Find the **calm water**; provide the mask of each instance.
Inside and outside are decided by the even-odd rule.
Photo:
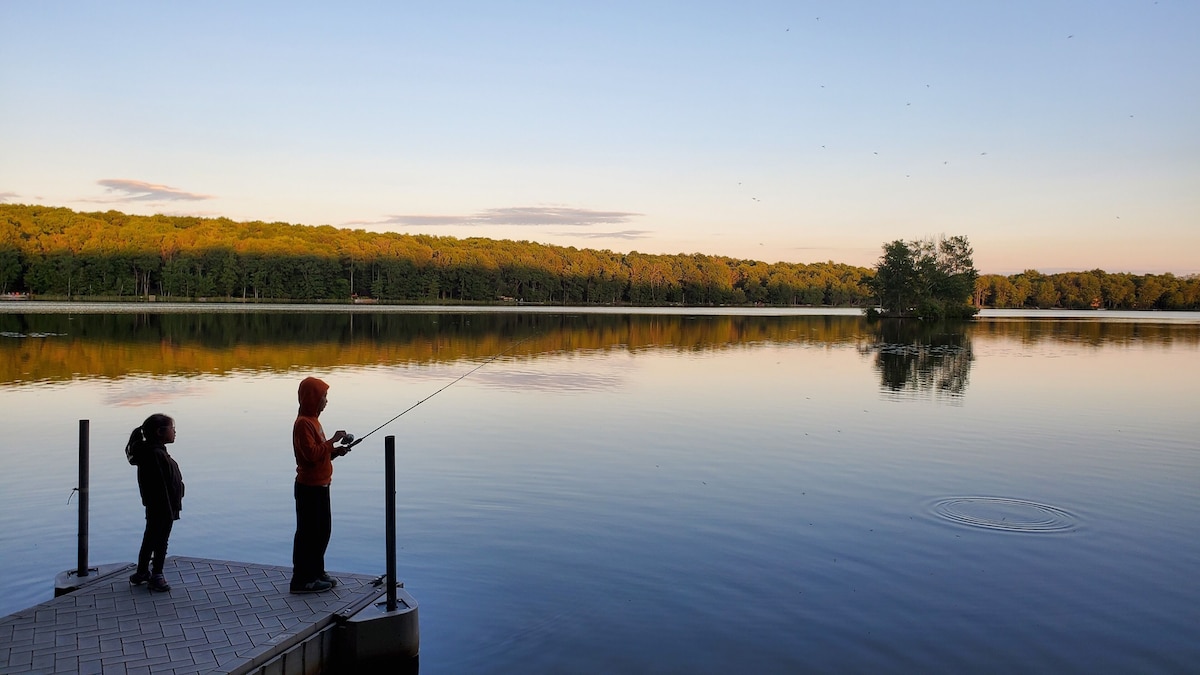
[[[92,420],[91,562],[133,561],[143,522],[133,473],[120,452],[130,429],[154,411],[177,419],[178,441],[173,447],[189,489],[170,547],[175,554],[289,565],[293,526],[290,433],[297,381],[312,373],[332,384],[324,425],[363,434],[497,353],[509,351],[380,431],[336,463],[330,569],[366,573],[384,571],[382,436],[394,433],[399,449],[398,506],[400,574],[421,605],[421,666],[424,673],[1195,672],[1200,669],[1200,521],[1200,317],[1194,314],[992,313],[972,324],[919,330],[869,325],[855,313],[763,312],[394,311],[110,313],[77,306],[56,314],[0,314],[0,391],[6,467],[0,499],[0,616],[52,597],[53,574],[75,566],[77,420]]]

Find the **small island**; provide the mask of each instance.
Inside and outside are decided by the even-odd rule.
[[[972,261],[973,250],[965,236],[944,237],[908,241],[896,240],[884,245],[884,253],[876,267],[872,285],[879,299],[879,308],[867,308],[867,318],[917,318],[925,320],[956,319],[969,319],[979,312],[979,307],[971,303],[979,276]]]

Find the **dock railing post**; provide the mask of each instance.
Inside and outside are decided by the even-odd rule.
[[[78,544],[77,577],[87,577],[89,573],[88,566],[88,535],[89,485],[89,431],[90,421],[82,418],[79,422],[79,470],[78,487],[79,495],[78,518]]]
[[[397,594],[396,590],[397,578],[396,560],[395,485],[395,435],[385,437],[386,542],[387,567],[386,571],[387,581],[386,608],[388,612],[395,612],[397,605]]]

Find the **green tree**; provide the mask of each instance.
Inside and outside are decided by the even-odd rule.
[[[1131,275],[1125,273],[1105,274],[1101,280],[1101,289],[1104,306],[1109,309],[1125,308],[1131,306],[1136,292],[1136,287]]]
[[[1141,309],[1151,309],[1157,307],[1161,298],[1168,292],[1168,287],[1163,278],[1152,274],[1142,277],[1141,283],[1137,285],[1135,304],[1136,308]]]
[[[921,295],[920,282],[920,273],[917,266],[917,251],[909,244],[899,239],[884,245],[884,253],[875,269],[874,287],[881,307],[885,313],[901,316],[914,314]]]
[[[16,248],[0,247],[0,293],[6,293],[15,288],[22,276],[23,268],[20,252]]]
[[[914,316],[929,319],[972,317],[979,309],[970,303],[975,293],[978,274],[973,265],[973,251],[966,237],[955,236],[947,238],[917,240],[908,242],[897,240],[884,245],[884,253],[876,267],[873,285],[884,315],[897,317]]]
[[[1034,282],[1033,293],[1032,299],[1036,307],[1043,309],[1047,309],[1052,308],[1058,305],[1060,299],[1060,295],[1052,281],[1048,278],[1042,278],[1041,280]]]

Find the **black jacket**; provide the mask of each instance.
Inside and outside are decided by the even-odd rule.
[[[137,468],[137,478],[142,501],[147,510],[147,516],[169,516],[173,519],[179,519],[185,488],[179,466],[166,450],[164,444],[144,444],[135,451],[131,461]]]

